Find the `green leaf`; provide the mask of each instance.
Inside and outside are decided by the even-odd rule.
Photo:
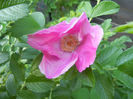
[[[14,75],[15,79],[19,82],[22,81],[24,81],[25,75],[24,69],[24,65],[20,63],[19,62],[19,58],[20,58],[19,54],[13,53],[15,54],[12,54],[10,62],[10,69]]]
[[[101,25],[104,31],[104,33],[109,30],[112,26],[111,23],[112,19],[106,19]]]
[[[26,87],[30,90],[37,93],[42,93],[50,91],[52,87],[53,89],[54,85],[55,84],[48,82],[28,82],[27,84],[26,82]]]
[[[128,93],[128,99],[133,99],[133,93]]]
[[[52,99],[71,99],[71,90],[67,88],[59,87],[55,88],[55,89],[52,93]]]
[[[25,48],[23,47],[31,48],[31,46],[26,43],[16,42],[14,46],[16,47]]]
[[[92,88],[89,96],[90,99],[113,99],[114,94],[114,90],[112,81],[109,76],[110,75],[105,74],[101,75],[95,72],[96,82],[96,84],[94,88]]]
[[[34,59],[40,52],[39,51],[32,48],[29,48],[25,49],[22,53],[22,57],[20,58],[25,59]]]
[[[63,75],[63,79],[61,79],[60,84],[60,86],[71,89],[71,90],[75,90],[81,88],[82,84],[81,81],[80,77],[81,79],[80,75],[81,74],[77,71],[76,66],[73,66],[70,70]],[[84,76],[85,76],[85,75],[84,74]],[[72,83],[69,83],[70,82]]]
[[[101,2],[93,8],[91,15],[91,19],[92,18],[100,16],[105,15],[113,14],[119,11],[119,5],[116,3],[112,1],[103,1]]]
[[[100,74],[104,74],[104,72],[105,72],[103,68],[100,64],[95,61],[94,65],[93,63],[92,66],[92,67],[96,68],[96,69]]]
[[[71,80],[61,79],[60,84],[61,87],[68,88],[73,91],[74,91],[82,87],[82,83],[81,83],[80,79],[77,78],[80,76],[76,75],[78,76],[76,77]],[[70,84],[70,82],[71,82],[71,83]]]
[[[131,61],[133,61],[133,47],[132,47],[130,48],[129,48],[125,51],[117,58],[116,65],[119,66]]]
[[[37,56],[36,57],[33,61],[32,64],[31,72],[32,74],[37,76],[41,76],[42,74],[39,69],[38,67],[42,59],[43,54],[41,53]]]
[[[130,76],[126,74],[125,73],[118,70],[115,70],[113,73],[113,77],[118,80],[122,82],[125,86],[131,89],[133,89],[133,77]]]
[[[107,39],[112,36],[116,34],[117,33],[111,30],[112,26],[111,22],[112,20],[111,19],[108,19],[104,20],[104,21],[101,25],[104,31],[104,39]]]
[[[43,76],[39,76],[31,75],[26,79],[27,84],[29,81],[29,83],[32,82],[48,82],[52,83],[51,80],[45,78],[43,74]]]
[[[129,61],[131,62],[128,62],[118,67],[119,70],[133,77],[133,61]]]
[[[121,96],[119,92],[115,90],[115,92],[114,99],[121,99],[122,96]]]
[[[12,6],[24,3],[30,0],[1,0],[0,3],[0,9],[7,8],[11,6]]]
[[[35,95],[32,91],[26,90],[21,90],[23,91],[19,91],[17,94],[17,98],[15,99],[41,99]]]
[[[124,43],[128,42],[132,42],[132,39],[130,37],[126,36],[120,36],[122,37],[118,38],[111,42],[112,47],[113,46],[116,46],[120,48],[126,48],[126,45]]]
[[[11,96],[15,96],[16,94],[16,85],[15,80],[13,74],[10,74],[8,77],[7,81],[6,82],[6,88],[8,92]]]
[[[84,86],[93,87],[95,86],[95,78],[92,70],[90,66],[89,68],[88,68],[80,74],[79,79],[80,81],[81,79],[81,81]]]
[[[7,93],[8,92],[0,92],[0,99],[10,99]]]
[[[26,4],[18,4],[20,5],[11,6],[11,7],[0,10],[0,22],[7,21],[14,21],[23,17],[27,15],[29,11],[28,9],[28,5]]]
[[[89,1],[82,1],[79,5],[76,11],[76,12],[78,15],[83,13],[81,12],[85,12],[89,18],[91,16],[92,8],[92,7]]]
[[[114,31],[116,32],[120,32],[133,33],[133,22],[128,22],[127,24],[121,25],[115,28]]]
[[[34,60],[33,59],[32,66],[32,70],[36,70],[34,69],[38,68],[38,66],[40,63],[42,59],[43,55],[41,52],[39,55],[38,54]]]
[[[118,67],[119,65],[118,69],[123,72],[132,77],[133,77],[133,72],[132,74],[133,70],[133,65],[132,67],[133,63],[133,59],[132,56],[133,52],[132,54],[133,50],[132,50],[133,48],[130,48],[129,49],[122,53],[118,58],[118,65],[119,63]]]
[[[7,53],[1,53],[0,51],[0,64],[1,64],[7,61],[9,57],[9,54]]]
[[[40,12],[35,12],[30,15],[16,21],[10,30],[12,32],[12,36],[18,37],[22,37],[21,36],[33,33],[44,28],[45,20],[45,19],[44,15]]]
[[[128,28],[130,29],[126,29],[125,32],[126,33],[132,33],[133,35],[133,28]]]
[[[44,13],[39,12],[35,12],[31,14],[32,18],[35,20],[36,20],[37,24],[41,25],[39,26],[43,28],[45,24],[45,18],[43,14]]]
[[[6,91],[6,87],[5,86],[1,86],[0,88],[0,92],[5,92]]]
[[[86,88],[81,88],[77,90],[73,92],[72,91],[72,95],[73,99],[89,99],[89,90]]]
[[[128,99],[128,95],[127,94],[129,89],[124,87],[123,85],[118,85],[120,84],[116,85],[115,90],[115,94],[113,99]],[[116,81],[114,82],[115,84],[116,82]],[[118,82],[119,81],[117,81],[117,82]]]
[[[30,90],[37,93],[41,93],[50,91],[52,87],[53,88],[55,85],[55,83],[51,80],[47,79],[43,76],[38,77],[38,76],[31,75],[27,78],[26,83],[26,87]]]
[[[5,71],[7,67],[6,63],[4,66],[3,64],[0,68],[0,73],[1,75],[4,71],[5,73]]]
[[[71,80],[75,78],[78,74],[79,73],[74,65],[73,67],[68,70],[64,75],[64,79]]]
[[[106,48],[105,48],[100,52],[99,53],[97,56],[96,61],[96,62],[102,66],[104,68],[113,68],[111,67],[116,65],[116,63],[117,57],[122,53],[122,49],[119,48],[115,46],[110,46]]]

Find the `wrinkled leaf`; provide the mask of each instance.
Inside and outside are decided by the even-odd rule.
[[[93,87],[95,86],[95,78],[92,70],[90,66],[89,68],[88,68],[84,71],[83,71],[79,77],[79,81],[80,79],[81,81],[84,86]]]
[[[0,99],[10,99],[7,93],[8,92],[0,92]]]
[[[77,14],[81,13],[80,14],[84,12],[86,13],[89,18],[91,16],[92,8],[92,7],[89,1],[82,1],[79,5],[76,11]]]
[[[113,14],[119,11],[119,5],[116,3],[112,1],[103,1],[101,2],[93,8],[93,10],[91,14],[91,18],[98,17],[99,16],[106,15]]]
[[[26,82],[26,87],[30,90],[37,93],[41,93],[50,91],[52,87],[53,88],[55,85],[56,84],[52,81],[48,79],[47,79],[43,76],[39,77],[32,75],[28,77],[26,81],[27,83]]]
[[[22,53],[22,59],[34,59],[39,53],[39,51],[32,48],[29,48],[25,49]]]
[[[133,77],[133,61],[129,61],[131,62],[128,62],[118,67],[119,70]]]
[[[133,22],[128,22],[127,24],[121,25],[115,28],[115,32],[120,32],[133,33]]]
[[[7,8],[11,6],[12,6],[24,3],[30,0],[1,0],[0,3],[0,9]]]
[[[73,99],[89,99],[89,90],[86,88],[81,88],[77,90],[73,92],[72,91],[72,95]]]
[[[107,31],[112,27],[111,22],[113,20],[110,19],[106,19],[101,25],[104,31],[104,33]]]
[[[133,99],[133,93],[128,93],[128,99]]]
[[[122,37],[118,38],[111,42],[112,47],[113,46],[116,46],[120,48],[126,48],[126,45],[124,43],[128,42],[132,42],[132,39],[130,37],[126,36],[120,36]]]
[[[7,81],[6,82],[6,88],[9,93],[11,96],[15,96],[16,94],[16,85],[14,77],[13,73],[12,75],[11,73],[8,77]]]
[[[131,61],[133,61],[133,47],[129,48],[121,54],[118,58],[116,62],[116,65],[119,66]]]
[[[16,21],[10,30],[12,32],[12,36],[19,37],[23,36],[24,35],[33,33],[44,28],[45,20],[44,15],[40,12],[36,12],[32,13],[32,14],[25,17]]]
[[[108,19],[104,20],[104,21],[101,25],[102,29],[103,27],[104,33],[104,39],[107,39],[112,36],[116,34],[116,32],[114,32],[111,30],[112,26],[111,21],[113,20],[109,19]]]
[[[113,99],[114,94],[114,90],[112,81],[109,76],[110,75],[105,74],[101,75],[95,72],[96,82],[96,83],[95,87],[91,89],[90,96],[89,95],[90,99]]]
[[[27,88],[32,91],[37,93],[41,93],[50,91],[52,87],[53,89],[54,85],[55,84],[48,82],[28,82],[26,85]]]
[[[7,53],[1,53],[0,51],[0,64],[1,64],[7,61],[9,57],[9,54]]]
[[[52,99],[71,99],[71,90],[67,88],[59,87],[55,89],[52,94]]]
[[[10,69],[12,72],[15,78],[18,82],[23,81],[24,81],[25,75],[24,69],[24,65],[20,63],[19,62],[19,58],[20,58],[19,54],[13,53],[15,54],[12,54],[10,62]]]
[[[28,90],[21,90],[23,91],[19,91],[17,94],[17,98],[15,99],[39,99],[39,97],[38,97],[32,92]]]
[[[42,59],[42,53],[39,54],[39,56],[38,54],[34,60],[33,59],[31,71],[33,75],[39,76],[44,75],[40,72],[39,67],[40,63]]]
[[[0,22],[9,21],[14,21],[23,17],[27,15],[28,15],[29,10],[28,9],[28,5],[26,4],[17,4],[19,5],[11,6],[11,7],[0,10]]]
[[[96,61],[98,63],[103,67],[106,68],[107,67],[112,68],[112,66],[115,66],[117,58],[122,52],[123,51],[119,48],[115,46],[110,46],[106,48],[105,48],[100,52],[99,53],[97,56]]]
[[[122,82],[126,87],[133,89],[133,77],[130,76],[126,74],[125,73],[118,70],[117,70],[113,72],[113,77],[118,80]]]

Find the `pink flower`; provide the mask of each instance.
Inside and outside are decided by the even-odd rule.
[[[69,23],[65,21],[62,22],[58,24],[47,29],[44,29],[33,34],[28,35],[28,44],[32,46],[34,48],[43,52],[43,57],[39,67],[41,72],[48,78],[51,79],[51,78],[55,78],[63,74],[75,64],[79,72],[81,72],[91,65],[92,64],[93,64],[96,57],[96,51],[101,40],[102,40],[103,32],[102,28],[101,27],[97,25],[93,26],[91,26],[85,13],[81,13],[83,14],[78,18],[73,18]]]

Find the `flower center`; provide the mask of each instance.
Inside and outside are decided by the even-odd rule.
[[[66,35],[68,36],[64,36],[61,40],[61,48],[62,50],[67,52],[71,52],[76,49],[76,48],[79,44],[79,42],[77,38],[75,36],[71,35]]]

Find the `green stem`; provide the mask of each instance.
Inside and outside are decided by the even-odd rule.
[[[20,89],[21,90],[25,87],[26,81],[27,80],[25,80]]]
[[[91,19],[90,17],[89,22],[91,22],[92,18]]]
[[[99,4],[101,0],[97,0],[97,6]]]
[[[95,5],[98,5],[99,4],[101,0],[97,0],[97,4]],[[89,21],[90,23],[93,18],[90,18]]]
[[[115,67],[113,68],[104,69],[106,68],[103,69],[110,71],[117,70],[117,67]]]
[[[52,87],[50,91],[49,99],[52,99]]]

